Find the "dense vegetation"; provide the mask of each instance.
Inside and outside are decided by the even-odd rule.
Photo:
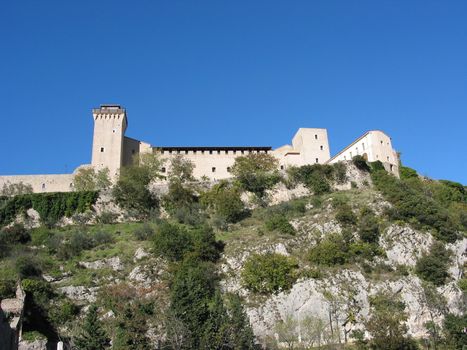
[[[368,173],[375,188],[392,206],[379,208],[374,203],[380,199],[368,183],[354,184],[348,191],[335,191],[336,186],[348,183],[345,163],[292,167],[281,174],[274,159],[264,153],[238,158],[232,169],[234,179],[210,185],[192,178],[193,164],[179,156],[166,165],[155,155],[147,155],[123,170],[119,182],[110,190],[114,200],[134,222],[115,223],[117,215],[105,212],[95,217],[95,225],[89,225],[89,217],[76,215],[90,210],[99,195],[93,191],[78,191],[70,193],[36,194],[26,193],[0,198],[0,298],[13,297],[18,280],[28,296],[24,324],[25,338],[33,338],[40,333],[52,340],[62,339],[80,349],[134,349],[252,349],[260,346],[269,349],[298,347],[309,348],[341,348],[352,339],[354,349],[418,349],[420,344],[407,334],[408,311],[399,294],[384,289],[370,298],[370,315],[361,324],[372,338],[365,338],[363,332],[355,327],[359,310],[356,291],[348,284],[324,290],[322,294],[328,306],[328,316],[325,320],[318,315],[287,315],[273,326],[277,339],[255,339],[243,304],[254,307],[271,296],[288,292],[296,282],[309,279],[326,281],[343,269],[362,272],[371,283],[418,275],[425,285],[421,297],[425,300],[431,319],[426,325],[427,336],[423,344],[430,349],[458,349],[465,343],[465,315],[448,314],[445,300],[435,287],[447,285],[453,278],[448,271],[453,254],[446,244],[461,239],[467,223],[467,194],[464,186],[448,181],[433,181],[420,178],[411,168],[402,168],[400,180],[387,173],[381,163],[369,164],[361,157],[353,158],[352,163],[361,173]],[[431,233],[434,239],[430,249],[421,253],[415,266],[388,266],[382,241],[387,228],[394,223],[408,225]],[[309,189],[313,195],[270,206],[270,190],[282,182],[283,187],[292,188],[300,184]],[[75,189],[107,189],[106,174],[83,170]],[[6,226],[30,207],[40,212],[42,226],[30,230],[19,224]],[[92,292],[92,303],[71,297],[64,291],[71,286],[79,286]],[[237,281],[247,298],[224,292],[220,282],[231,278]],[[163,177],[167,180],[167,191],[159,193],[150,190],[151,181]],[[223,255],[238,259],[239,270],[230,271],[223,260]],[[62,216],[74,216],[75,224],[63,227],[55,225]],[[118,257],[122,266],[112,267],[108,261]],[[101,260],[103,267],[93,268],[85,264]],[[459,279],[459,289],[465,291],[465,279]],[[325,226],[330,223],[336,228],[325,234]],[[138,259],[135,254],[141,249],[147,252]],[[162,165],[171,171],[161,173]],[[445,323],[435,322],[442,315]]]

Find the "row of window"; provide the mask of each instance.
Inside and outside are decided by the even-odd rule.
[[[206,150],[191,150],[193,151],[185,150],[165,150],[161,153],[164,154],[189,154],[189,152],[192,152],[192,154],[196,154],[200,151],[200,154],[205,154],[206,151],[209,154],[221,154],[222,150],[213,151],[215,150],[204,151]],[[266,150],[264,151],[259,151],[239,150],[240,154],[257,153],[268,153],[270,152]],[[237,154],[237,150],[230,151],[228,150],[223,150],[224,154],[229,154],[229,152],[234,152],[230,154]]]

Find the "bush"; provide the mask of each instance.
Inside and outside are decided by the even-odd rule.
[[[289,222],[285,216],[281,215],[274,215],[269,218],[265,221],[265,226],[267,230],[272,231],[276,230],[281,233],[284,234],[291,235],[295,235],[296,233],[295,229],[294,228]]]
[[[97,246],[105,244],[109,244],[114,242],[114,238],[112,234],[110,232],[104,231],[97,231],[93,236],[92,238],[94,242],[93,246]]]
[[[185,254],[193,249],[193,243],[192,238],[187,229],[181,226],[163,222],[157,229],[157,231],[153,239],[153,245],[155,253],[171,261],[178,261],[182,260]]]
[[[39,277],[42,273],[38,259],[34,256],[30,255],[22,255],[17,258],[15,262],[15,267],[20,278]]]
[[[339,180],[342,180],[342,169],[330,165],[314,164],[312,165],[306,165],[299,167],[292,167],[287,170],[288,175],[290,179],[293,183],[302,183],[308,188],[316,195],[320,195],[326,193],[331,193],[331,187],[330,183],[335,180],[335,170],[339,171]]]
[[[443,323],[445,336],[448,344],[453,346],[456,349],[463,349],[467,343],[467,334],[465,331],[465,326],[467,323],[467,314],[460,315],[448,314],[445,318]]]
[[[243,268],[242,275],[243,282],[246,288],[254,292],[264,294],[277,293],[281,291],[290,289],[297,278],[297,272],[298,264],[292,259],[283,255],[275,253],[268,253],[264,254],[253,254],[246,262]]]
[[[400,178],[403,179],[418,178],[418,176],[417,172],[413,169],[408,167],[402,166],[401,165],[399,170],[400,172]]]
[[[358,226],[358,234],[361,240],[367,243],[373,243],[377,244],[380,236],[380,232],[379,223],[373,211],[367,208],[362,210]]]
[[[324,265],[328,266],[339,265],[345,264],[348,260],[348,247],[342,235],[337,233],[329,235],[321,241],[317,243],[314,247],[310,249],[308,256],[309,261],[315,264],[320,265]]]
[[[434,242],[432,245],[428,254],[423,254],[417,262],[416,265],[415,270],[418,276],[424,280],[431,282],[437,286],[443,285],[449,276],[448,270],[451,257],[451,252],[445,248],[444,244],[440,242]]]
[[[144,225],[136,229],[135,230],[133,233],[136,239],[140,241],[149,240],[153,238],[155,234],[155,230],[147,223],[144,224]]]
[[[0,247],[4,247],[8,245],[23,244],[29,242],[31,239],[30,233],[25,229],[23,225],[19,224],[14,224],[13,226],[4,228],[0,231]]]
[[[246,211],[244,204],[241,199],[239,189],[231,185],[227,181],[223,181],[218,184],[214,185],[211,189],[203,194],[201,198],[201,202],[205,207],[213,209],[217,217],[229,223],[233,223],[238,221],[245,217]]]
[[[111,212],[107,211],[103,211],[100,215],[96,217],[96,221],[100,224],[111,224],[115,223],[118,217],[118,214]]]
[[[370,172],[370,168],[365,158],[361,155],[357,155],[352,158],[352,163],[359,169],[366,172]]]
[[[246,156],[237,157],[231,171],[241,188],[247,191],[254,193],[260,200],[264,198],[268,189],[270,189],[280,181],[281,177],[277,169],[278,165],[277,160],[274,156],[264,153],[251,153]]]
[[[335,217],[336,219],[342,226],[347,227],[355,225],[357,222],[357,218],[355,214],[353,212],[351,207],[346,203],[342,203],[337,206],[336,211]]]

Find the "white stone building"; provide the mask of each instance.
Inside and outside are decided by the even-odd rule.
[[[194,163],[194,176],[198,178],[205,177],[215,180],[225,179],[231,177],[230,170],[234,163],[236,157],[246,155],[250,153],[266,153],[274,155],[278,160],[280,169],[284,170],[291,166],[300,166],[308,164],[320,164],[333,163],[344,160],[349,160],[356,155],[363,155],[369,162],[380,160],[385,166],[387,170],[398,176],[398,157],[392,146],[390,137],[381,131],[369,131],[331,158],[327,130],[320,128],[300,128],[292,139],[291,145],[285,145],[275,149],[268,146],[208,147],[167,147],[153,146],[148,143],[124,136],[128,123],[126,110],[118,105],[104,105],[92,110],[94,127],[91,164],[81,166],[91,166],[97,169],[108,168],[112,177],[118,176],[120,167],[130,165],[136,154],[150,152],[158,152],[167,160],[179,154]],[[0,176],[0,190],[4,184],[21,182],[32,186],[34,192],[64,192],[73,190],[73,174],[51,175]],[[170,171],[170,162],[166,162],[161,171],[166,173]]]

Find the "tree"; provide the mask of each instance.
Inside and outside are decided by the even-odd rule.
[[[330,337],[328,325],[327,326],[326,321],[317,316],[309,315],[302,320],[300,324],[300,328],[302,333],[302,340],[304,341],[311,347],[317,346],[320,350],[322,345],[326,344],[326,340]]]
[[[447,309],[446,304],[447,306],[446,298],[437,291],[435,286],[430,283],[423,283],[423,292],[419,294],[420,301],[422,305],[426,305],[429,313],[430,319],[425,325],[428,333],[431,339],[431,343],[433,344],[433,348],[436,350],[438,345],[440,341],[440,335],[441,331],[436,321],[441,315],[445,314]]]
[[[97,307],[95,304],[91,304],[91,305],[82,325],[80,334],[74,339],[74,344],[76,349],[81,350],[101,350],[107,348],[109,345],[109,339],[106,333],[102,327],[101,328],[101,323],[98,318]]]
[[[444,332],[447,343],[452,346],[456,349],[462,349],[467,343],[467,334],[466,330],[467,318],[467,314],[460,315],[448,314],[445,318],[443,326],[444,326]]]
[[[230,295],[227,299],[228,303],[229,320],[230,344],[230,348],[234,350],[250,350],[255,349],[255,337],[247,316],[244,310],[240,297],[237,295]]]
[[[448,269],[451,258],[451,252],[445,248],[445,246],[442,242],[435,241],[430,248],[429,252],[422,255],[417,261],[415,269],[418,276],[424,280],[433,283],[436,287],[444,284],[446,279],[449,277]]]
[[[104,168],[97,171],[92,167],[80,167],[77,171],[73,178],[73,187],[75,191],[93,191],[106,189],[110,187],[112,183],[109,176],[109,168]]]
[[[276,323],[274,329],[277,334],[279,342],[286,344],[288,349],[293,349],[295,344],[298,340],[298,323],[296,319],[294,319],[292,315],[286,315],[285,319],[280,321]]]
[[[280,176],[278,170],[278,160],[273,156],[266,153],[251,153],[246,156],[237,157],[231,171],[242,188],[247,191],[254,193],[258,199],[263,200],[266,194],[266,191],[271,188],[280,181]]]
[[[115,186],[112,193],[115,200],[118,205],[123,208],[138,216],[146,217],[153,209],[158,208],[158,201],[156,196],[150,191],[149,186],[154,177],[151,169],[143,166],[132,165],[121,169],[120,177]]]
[[[146,335],[147,328],[146,325],[146,320],[143,313],[138,309],[138,305],[130,303],[123,308],[123,313],[117,316],[117,321],[116,334],[112,345],[112,349],[119,350],[143,350],[147,349],[150,342]]]
[[[201,197],[201,203],[206,207],[213,210],[216,216],[226,222],[231,223],[237,222],[245,216],[245,206],[241,199],[239,188],[226,181],[221,181],[221,182],[213,186],[210,190],[203,193]]]
[[[399,300],[398,296],[387,292],[381,292],[370,299],[371,312],[371,316],[365,323],[366,328],[371,337],[370,346],[373,349],[383,350],[418,349],[415,343],[406,335],[408,328],[405,322],[407,321],[407,315],[405,312],[405,304]]]
[[[200,343],[200,349],[213,350],[218,350],[226,348],[229,343],[229,332],[228,321],[229,323],[227,312],[224,305],[220,291],[216,290],[214,296],[209,305],[209,315],[204,325],[203,334]]]

